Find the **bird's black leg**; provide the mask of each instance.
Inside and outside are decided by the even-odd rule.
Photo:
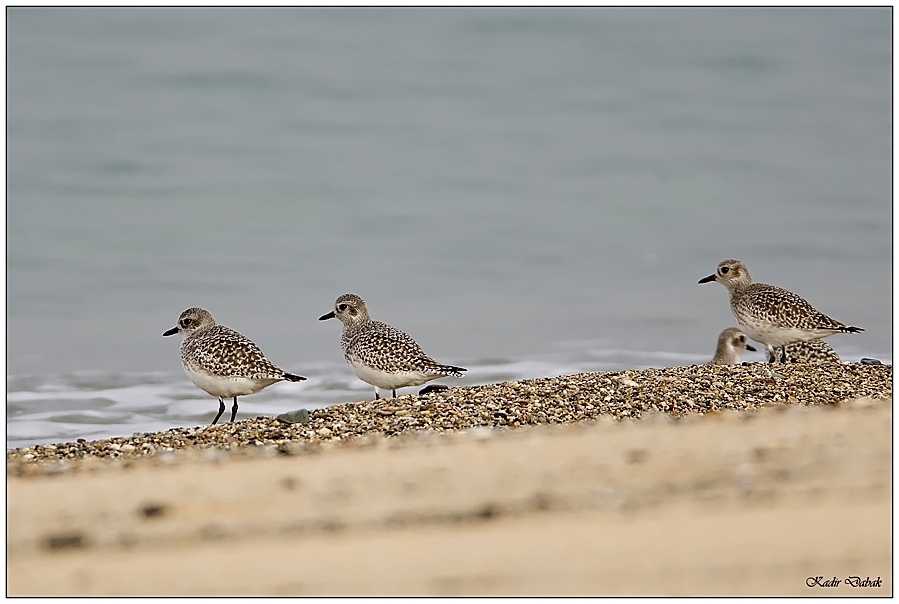
[[[396,396],[396,390],[394,389],[392,391],[393,397],[395,400]]]
[[[231,417],[230,422],[234,422],[238,409],[237,397],[235,396],[233,400],[233,404]]]
[[[225,406],[223,401],[221,397],[219,397],[220,406],[219,409],[218,413],[211,425],[215,425],[223,413],[225,409]]]

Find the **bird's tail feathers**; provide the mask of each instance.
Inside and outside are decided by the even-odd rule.
[[[818,329],[831,330],[837,333],[857,333],[865,331],[863,328],[852,326],[848,326],[840,324],[838,325],[822,325],[818,327]]]
[[[306,380],[307,378],[297,375],[284,372],[283,377],[286,381],[296,382]]]
[[[445,374],[450,375],[454,377],[460,378],[464,377],[462,373],[468,370],[465,368],[454,366],[445,365],[441,365],[437,367],[439,371]]]

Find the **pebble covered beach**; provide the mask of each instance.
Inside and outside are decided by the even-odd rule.
[[[843,578],[860,573],[875,585],[865,595],[892,595],[890,520],[892,512],[892,366],[858,364],[693,366],[571,375],[459,388],[287,413],[283,420],[267,417],[118,438],[22,448],[7,452],[10,595],[679,595],[821,595],[806,582],[824,571]],[[860,591],[845,583],[834,594],[858,596]]]
[[[219,459],[224,456],[292,455],[315,451],[322,446],[356,446],[404,434],[472,430],[473,435],[531,425],[638,419],[648,417],[672,418],[734,410],[749,410],[768,405],[833,405],[859,398],[888,399],[892,397],[892,366],[853,363],[777,365],[753,364],[730,366],[702,365],[602,373],[586,373],[447,389],[422,395],[404,394],[396,398],[347,403],[308,412],[287,413],[288,418],[261,417],[213,426],[177,427],[158,433],[137,433],[129,437],[40,445],[7,451],[7,474],[21,476],[75,471],[131,463],[139,459],[173,460],[182,454]]]

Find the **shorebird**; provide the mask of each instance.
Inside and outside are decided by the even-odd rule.
[[[363,299],[353,294],[344,294],[335,301],[334,310],[320,317],[320,321],[336,318],[343,323],[341,343],[346,361],[361,380],[374,386],[377,400],[381,388],[392,390],[394,399],[398,388],[420,385],[443,376],[463,377],[464,368],[440,364],[424,353],[418,344],[407,334],[382,322],[371,320]]]
[[[747,343],[747,338],[745,334],[737,328],[730,327],[724,330],[720,333],[715,354],[709,364],[718,364],[723,365],[736,364],[740,364],[740,356],[744,350],[757,351],[754,347]]]
[[[841,359],[831,346],[822,340],[816,340],[808,342],[798,342],[775,350],[773,355],[769,353],[767,360],[770,363],[775,363],[780,359],[785,363],[840,363]]]
[[[854,333],[864,331],[860,328],[843,324],[818,311],[806,300],[794,293],[778,287],[753,282],[746,267],[738,260],[729,259],[720,262],[715,273],[699,280],[699,284],[718,281],[729,290],[731,308],[743,332],[751,338],[765,345],[769,356],[775,356],[774,350],[798,342],[808,342],[839,333]]]
[[[215,425],[225,410],[224,398],[234,398],[230,422],[234,422],[238,408],[237,397],[256,393],[268,386],[282,380],[297,382],[307,378],[285,372],[268,360],[256,344],[241,334],[227,327],[217,324],[209,312],[201,308],[195,307],[185,310],[179,317],[177,326],[164,332],[163,337],[182,333],[181,358],[185,373],[198,388],[219,399],[219,411],[211,424]]]

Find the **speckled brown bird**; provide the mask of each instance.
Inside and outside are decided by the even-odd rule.
[[[815,340],[810,342],[798,342],[775,350],[773,355],[769,354],[767,360],[770,363],[780,362],[787,363],[840,363],[841,359],[831,346],[822,340]]]
[[[162,336],[170,336],[181,332],[184,336],[181,346],[181,360],[186,374],[196,386],[213,396],[218,397],[220,404],[219,410],[212,424],[216,424],[225,409],[223,398],[234,398],[230,422],[235,420],[238,407],[237,397],[253,394],[278,381],[303,381],[304,377],[285,372],[268,360],[256,344],[241,334],[225,326],[217,324],[209,312],[194,306],[181,313],[177,326],[164,332]]]
[[[343,323],[341,345],[347,362],[359,378],[375,387],[376,400],[380,398],[380,388],[391,389],[395,399],[397,388],[420,385],[443,376],[463,377],[464,368],[440,364],[424,353],[418,344],[407,334],[382,322],[371,320],[364,301],[358,295],[344,294],[335,301],[334,310],[320,317],[319,321],[337,318]]]
[[[699,284],[718,281],[729,290],[731,308],[742,330],[751,338],[765,345],[769,356],[775,355],[774,350],[798,342],[808,342],[839,333],[853,333],[865,331],[861,328],[846,325],[818,311],[803,298],[785,289],[761,283],[754,283],[743,263],[737,260],[730,259],[720,262],[715,273],[699,280]]]

